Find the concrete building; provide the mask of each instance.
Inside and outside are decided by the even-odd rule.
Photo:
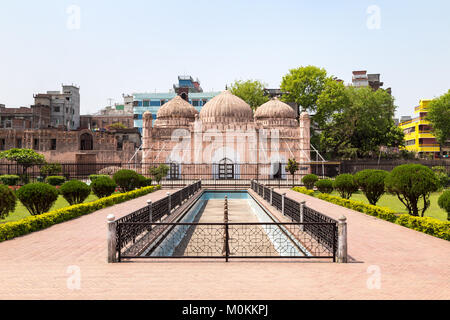
[[[441,147],[437,142],[435,137],[432,133],[430,123],[426,118],[428,111],[428,106],[431,100],[420,100],[419,106],[415,107],[415,112],[418,116],[414,118],[407,116],[402,116],[399,126],[405,133],[405,149],[409,151],[415,152],[420,156],[431,156],[434,158],[439,158]],[[450,150],[443,150],[444,157],[448,157]]]
[[[56,128],[61,127],[70,130],[77,130],[80,126],[80,95],[78,87],[71,85],[62,85],[62,92],[56,91],[47,91],[47,93],[39,93],[34,95],[35,105],[49,106],[51,113],[51,126]]]
[[[51,119],[50,106],[34,105],[29,108],[24,107],[16,108],[7,108],[3,105],[0,105],[0,129],[41,129],[50,127]]]
[[[181,97],[190,104],[199,112],[205,104],[221,92],[204,92],[200,85],[200,80],[195,80],[190,76],[178,76],[178,84],[174,84],[172,91],[161,93],[133,93],[133,100],[134,126],[138,128],[142,131],[143,123],[143,114],[146,112],[150,112],[153,116],[153,124],[155,121],[157,112],[165,103],[179,95]]]
[[[366,87],[370,87],[375,91],[381,88],[384,84],[384,83],[380,81],[380,74],[367,74],[367,70],[362,70],[360,71],[353,71],[352,74],[353,74],[352,79],[352,86],[357,88]],[[391,94],[391,88],[388,88],[385,90]]]
[[[143,126],[143,163],[151,165],[155,163],[171,163],[169,177],[175,179],[183,175],[192,176],[194,168],[189,164],[203,164],[202,177],[209,179],[236,179],[244,175],[248,176],[249,172],[244,172],[246,164],[259,164],[252,169],[259,171],[251,173],[267,179],[276,178],[287,179],[285,166],[281,163],[287,163],[289,159],[294,159],[304,164],[310,161],[310,119],[308,113],[302,113],[298,122],[294,109],[275,98],[259,107],[255,113],[247,103],[227,90],[219,94],[204,105],[200,112],[180,96],[175,97],[158,109],[155,122],[151,112],[145,112]],[[300,173],[305,174],[311,172],[308,164],[300,166]]]

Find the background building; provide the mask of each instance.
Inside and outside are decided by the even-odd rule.
[[[432,133],[430,123],[426,118],[428,111],[428,106],[431,100],[421,100],[419,106],[415,107],[415,113],[420,115],[419,116],[411,119],[411,117],[402,117],[399,126],[405,133],[405,149],[409,151],[417,152],[419,156],[424,156],[428,155],[434,158],[439,158],[440,146],[437,142],[435,137]]]
[[[174,84],[173,90],[165,93],[133,93],[133,100],[134,127],[138,127],[141,132],[143,125],[143,114],[148,111],[152,113],[154,123],[159,108],[167,102],[179,95],[181,97],[199,111],[200,111],[205,104],[221,92],[203,92],[198,79],[194,81],[191,76],[178,76],[178,84]]]
[[[380,74],[367,74],[367,70],[362,70],[360,71],[353,71],[352,74],[353,74],[352,79],[352,86],[357,88],[366,87],[370,87],[375,91],[381,88],[384,84],[384,83],[380,81]],[[385,90],[391,94],[391,88],[388,88]]]

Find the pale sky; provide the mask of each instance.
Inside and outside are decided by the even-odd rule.
[[[258,79],[273,87],[279,87],[282,77],[290,68],[313,65],[325,68],[331,74],[351,83],[352,70],[366,70],[370,73],[380,73],[385,88],[391,87],[399,108],[397,115],[411,115],[419,100],[438,96],[450,90],[450,0],[410,0],[383,1],[379,0],[316,1],[286,0],[232,0],[160,1],[138,0],[117,1],[109,0],[70,0],[8,1],[0,0],[0,103],[9,107],[28,106],[33,103],[33,94],[61,88],[61,83],[81,86],[81,113],[93,113],[108,104],[108,97],[122,103],[121,93],[168,91],[177,80],[178,75],[187,74],[200,79],[204,91],[221,90],[236,79]]]

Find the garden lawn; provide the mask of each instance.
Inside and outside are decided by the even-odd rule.
[[[398,213],[408,213],[407,209],[400,200],[395,195],[386,194],[382,196],[377,204],[377,206],[390,208]],[[426,210],[425,214],[426,217],[432,217],[443,221],[447,221],[447,214],[444,210],[439,207],[438,203],[438,199],[442,192],[441,192],[431,194],[430,199],[431,206]],[[365,196],[362,192],[358,192],[353,195],[351,199],[356,201],[360,201],[369,204],[369,202]],[[419,208],[423,207],[423,201],[419,201]],[[333,192],[332,195],[339,196],[338,192]]]
[[[0,220],[0,224],[2,223],[16,221],[31,216],[28,211],[19,200],[17,202],[15,211],[9,214],[9,215],[6,219],[2,220]],[[54,204],[50,211],[51,211],[59,209],[70,206],[68,202],[60,195]],[[98,200],[98,197],[91,193],[85,201],[86,202],[84,203],[93,201]]]

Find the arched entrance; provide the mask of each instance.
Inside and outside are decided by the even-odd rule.
[[[224,158],[219,162],[218,175],[219,180],[229,180],[234,179],[234,165],[233,161],[227,158]]]
[[[80,137],[80,150],[82,151],[86,151],[93,150],[93,138],[91,134],[87,133],[83,133]]]

